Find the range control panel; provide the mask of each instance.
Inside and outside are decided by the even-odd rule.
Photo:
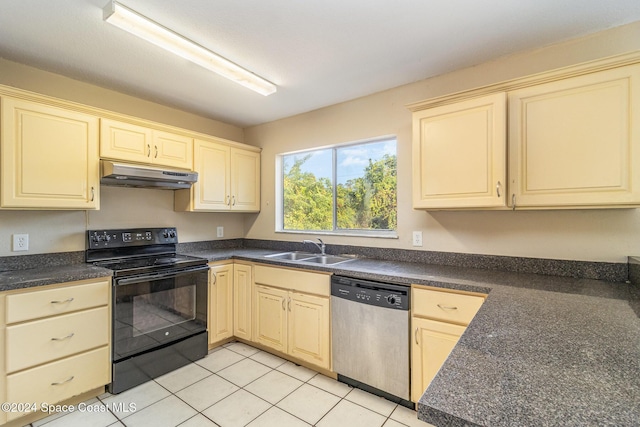
[[[166,228],[130,229],[104,230],[90,230],[87,232],[88,244],[88,249],[114,248],[160,244],[178,244],[177,231],[175,227],[168,227]]]

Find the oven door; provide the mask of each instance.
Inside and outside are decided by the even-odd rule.
[[[115,279],[113,293],[113,362],[163,346],[206,330],[207,326],[207,310],[208,266],[203,266],[177,271],[173,271]]]

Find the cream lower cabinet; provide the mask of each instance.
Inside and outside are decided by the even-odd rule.
[[[234,263],[233,294],[233,336],[247,340],[251,340],[252,336],[252,313],[253,267],[247,264]]]
[[[210,263],[209,292],[209,311],[208,320],[209,342],[210,347],[214,347],[216,344],[235,336],[242,339],[251,340],[251,315],[253,280],[252,266],[247,264],[225,262],[227,263]]]
[[[131,162],[159,165],[191,170],[193,166],[193,139],[187,136],[176,134],[131,123],[107,119],[101,119],[100,130],[100,157]]]
[[[199,175],[198,181],[189,189],[175,191],[175,211],[223,211],[256,212],[260,211],[260,152],[256,149],[245,149],[234,146],[224,140],[202,140],[196,139],[194,143],[194,169]]]
[[[464,332],[468,324],[475,315],[484,301],[484,296],[479,294],[461,294],[413,285],[412,289],[411,346],[411,400],[417,402],[437,373]]]
[[[330,345],[330,275],[256,265],[255,270],[254,303],[254,328],[253,341],[314,365],[329,370],[331,369]]]
[[[233,263],[220,264],[222,265],[211,264],[209,275],[209,306],[208,327],[209,343],[210,345],[233,336],[233,294],[234,268]]]
[[[7,97],[2,97],[1,102],[0,166],[1,180],[1,207],[17,209],[99,209],[99,201],[98,118],[87,114],[35,102]]]
[[[55,404],[87,392],[97,390],[110,382],[111,365],[110,360],[110,334],[111,328],[110,299],[111,277],[67,283],[28,290],[6,292],[0,295],[0,342],[4,348],[0,352],[0,375],[3,379],[0,389],[0,401],[14,403],[29,403],[33,405],[30,409],[40,409],[42,404]],[[0,423],[12,421],[25,415],[36,417],[31,410],[23,412],[0,412]]]

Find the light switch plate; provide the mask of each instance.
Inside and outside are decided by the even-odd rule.
[[[217,237],[219,238],[224,237],[224,227],[222,226],[218,226],[217,229]]]
[[[413,236],[412,243],[413,241],[413,246],[418,247],[422,247],[423,245],[423,235],[422,231],[413,231]]]
[[[13,243],[12,249],[15,253],[15,251],[28,251],[29,249],[29,235],[27,234],[14,234],[12,235]]]

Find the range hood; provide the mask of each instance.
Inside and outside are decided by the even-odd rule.
[[[183,170],[124,163],[102,160],[101,163],[101,184],[112,186],[139,187],[143,188],[166,189],[172,190],[190,188],[193,183],[197,182],[198,176],[197,172]]]

